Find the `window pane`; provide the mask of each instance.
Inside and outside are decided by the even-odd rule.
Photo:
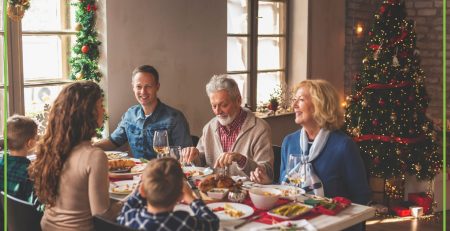
[[[227,32],[230,34],[247,34],[248,26],[248,5],[247,0],[227,0]]]
[[[228,37],[227,41],[227,70],[230,71],[246,71],[247,69],[248,51],[248,41],[247,37]]]
[[[39,124],[39,133],[42,134],[47,123],[45,122],[47,121],[46,112],[48,112],[49,107],[53,102],[58,95],[61,90],[63,86],[61,84],[57,86],[48,86],[30,87],[26,87],[24,92],[25,104],[25,115],[34,118]]]
[[[69,10],[70,5],[70,1],[64,0],[32,0],[30,7],[25,14],[22,20],[22,29],[25,31],[49,31],[55,31],[67,29],[71,29],[73,24],[70,23],[75,21],[71,18],[75,18],[74,14],[71,14]]]
[[[248,85],[248,75],[246,74],[231,74],[233,75],[228,75],[236,81],[240,91],[242,99],[242,104],[243,106],[249,102]]]
[[[69,68],[68,65],[68,58],[70,54],[70,48],[71,44],[74,40],[74,36],[63,35],[61,36],[23,36],[23,60],[24,76],[25,80],[32,80],[53,79],[60,78],[64,79],[68,76],[67,73]],[[45,53],[45,59],[41,58]]]
[[[284,3],[268,2],[261,2],[260,0],[258,11],[258,34],[284,34],[284,7]]]
[[[284,72],[279,71],[277,72],[260,73],[256,76],[258,76],[257,83],[257,102],[258,106],[260,106],[269,102],[270,96],[272,94],[276,91],[275,90],[280,88],[282,81],[284,77]]]
[[[258,70],[280,69],[284,68],[284,43],[285,39],[277,37],[275,38],[269,37],[271,38],[258,38]]]

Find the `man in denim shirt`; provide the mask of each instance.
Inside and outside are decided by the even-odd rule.
[[[153,149],[153,135],[156,130],[168,130],[169,146],[181,146],[183,147],[192,146],[192,140],[190,134],[188,123],[182,112],[163,103],[157,98],[157,92],[160,86],[158,72],[154,67],[147,65],[143,65],[134,70],[132,76],[132,83],[135,96],[140,105],[136,105],[129,108],[122,117],[122,119],[115,131],[110,135],[109,139],[105,139],[93,144],[105,150],[113,150],[128,142],[132,153],[135,158],[141,158],[152,159],[156,157],[156,153]]]

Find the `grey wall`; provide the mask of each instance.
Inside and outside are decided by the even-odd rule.
[[[106,79],[104,86],[108,92],[107,105],[109,116],[109,129],[111,133],[116,127],[122,114],[132,105],[136,103],[130,84],[132,71],[137,65],[148,64],[155,66],[160,74],[161,87],[158,94],[162,101],[183,111],[190,124],[192,134],[200,135],[202,126],[213,116],[203,87],[213,74],[226,72],[226,1],[196,0],[173,1],[163,0],[135,0],[131,1],[115,0],[109,0],[101,2],[106,8],[105,18],[103,27],[103,47],[107,56],[102,60]]]
[[[101,64],[105,79],[103,86],[108,93],[106,102],[109,116],[109,133],[115,129],[123,113],[132,105],[136,104],[130,83],[132,70],[137,66],[143,64],[154,65],[160,73],[161,81],[160,98],[165,102],[183,111],[189,122],[192,134],[200,135],[202,127],[213,116],[204,88],[205,84],[213,74],[226,72],[226,0],[210,0],[134,0],[130,1],[114,0],[101,0],[99,4],[98,26],[100,33],[100,38],[103,43]],[[290,26],[292,30],[290,42],[294,48],[290,54],[290,63],[292,67],[289,71],[288,82],[291,86],[308,77],[326,79],[333,83],[343,97],[344,29],[344,0],[329,1],[325,0],[309,1],[310,16],[307,15],[308,1],[292,1],[291,9],[294,13]],[[292,115],[278,118],[270,118],[266,119],[272,127],[274,144],[280,144],[283,136],[299,128],[295,125]],[[302,43],[309,35],[310,41],[308,48]],[[308,17],[311,22],[309,34],[307,33]],[[306,59],[308,55],[312,61],[307,65]]]

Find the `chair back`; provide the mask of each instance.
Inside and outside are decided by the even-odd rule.
[[[130,231],[134,229],[132,229],[121,225],[115,222],[113,222],[101,216],[97,215],[93,216],[94,229],[98,231]]]
[[[281,147],[277,145],[273,145],[272,148],[273,148],[274,158],[274,170],[273,168],[274,174],[274,178],[273,182],[275,183],[278,183],[280,175],[281,159]]]
[[[41,230],[40,222],[43,215],[35,209],[32,204],[22,200],[16,198],[8,194],[7,199],[7,207],[8,215],[7,219],[8,225],[8,230],[11,231],[31,231],[29,230],[37,231]],[[4,193],[2,190],[0,200],[3,208],[4,200]]]

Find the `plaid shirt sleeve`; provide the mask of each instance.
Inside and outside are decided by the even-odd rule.
[[[117,218],[117,222],[120,224],[128,226],[138,214],[140,209],[146,209],[146,205],[147,203],[145,199],[138,194],[140,193],[136,190],[128,199],[124,204],[120,213],[118,217]]]
[[[214,231],[219,229],[220,222],[218,217],[208,208],[202,200],[197,199],[192,202],[190,206],[193,211],[194,211],[195,217],[196,223],[195,230]]]

